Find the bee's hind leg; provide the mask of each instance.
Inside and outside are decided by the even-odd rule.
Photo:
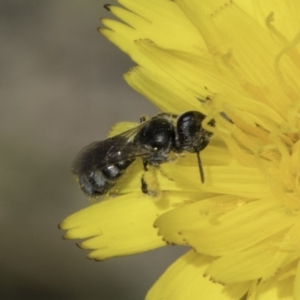
[[[143,193],[155,198],[160,196],[161,192],[159,186],[156,175],[156,169],[154,166],[150,166],[150,169],[148,165],[148,164],[144,162],[144,172],[141,178],[141,189]]]
[[[144,194],[148,194],[149,190],[148,189],[148,185],[144,177],[144,173],[141,178],[141,189]]]

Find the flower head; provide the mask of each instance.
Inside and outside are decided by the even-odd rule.
[[[171,244],[188,246],[193,249],[170,266],[148,293],[147,299],[242,299],[300,299],[300,217],[299,176],[300,80],[300,35],[299,26],[300,4],[295,0],[258,1],[134,0],[119,0],[124,7],[110,6],[110,11],[122,21],[103,20],[105,28],[99,31],[130,56],[137,65],[124,76],[128,84],[151,101],[163,111],[179,114],[188,110],[197,110],[215,119],[214,136],[209,145],[201,154],[204,167],[205,183],[200,183],[196,157],[191,153],[173,163],[162,164],[159,170],[153,170],[162,195],[157,200],[140,192],[141,166],[137,163],[132,166],[131,175],[123,179],[118,186],[119,196],[113,199],[97,203],[68,217],[60,226],[67,231],[65,237],[69,239],[85,238],[81,248],[93,250],[87,257],[100,260],[110,257],[136,253]],[[123,130],[128,124],[124,124],[113,129],[113,135]]]

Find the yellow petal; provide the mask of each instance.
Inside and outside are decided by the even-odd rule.
[[[201,158],[203,166],[217,166],[215,165],[222,166],[229,165],[233,160],[231,155],[228,151],[227,147],[224,145],[223,141],[215,137],[211,141],[206,149],[200,153]],[[193,167],[197,166],[197,159],[195,153],[186,153],[183,157],[179,157],[176,163],[179,166],[193,166]],[[169,167],[166,165],[161,165],[162,168]]]
[[[174,192],[164,192],[159,199],[138,192],[123,195],[96,203],[67,217],[60,225],[60,228],[67,231],[64,237],[67,239],[87,239],[79,245],[84,249],[94,250],[87,256],[92,259],[101,260],[111,257],[123,255],[127,255],[154,249],[166,245],[162,238],[157,235],[157,229],[153,227],[153,222],[159,215],[164,213],[183,203],[188,199],[193,199],[193,194]]]
[[[184,49],[194,53],[199,53],[199,48],[204,46],[203,40],[195,28],[186,17],[176,4],[171,1],[162,1],[154,0],[150,2],[144,1],[126,1],[124,0],[119,2],[131,11],[112,6],[110,7],[111,11],[128,25],[115,21],[103,18],[102,22],[106,28],[100,28],[99,31],[113,43],[126,53],[138,64],[147,68],[157,74],[160,74],[160,69],[150,60],[144,55],[139,50],[133,42],[140,39],[149,39],[162,46],[175,49]],[[189,34],[186,34],[188,29]]]
[[[166,241],[171,244],[185,245],[187,244],[181,234],[182,228],[187,229],[200,228],[205,226],[212,215],[216,215],[224,213],[238,207],[238,204],[234,196],[216,196],[213,194],[210,195],[204,192],[200,194],[198,191],[198,196],[195,195],[194,200],[199,200],[196,202],[188,202],[187,200],[185,205],[164,214],[157,218],[154,225],[159,228],[159,234],[163,236]]]
[[[293,215],[288,209],[273,201],[266,199],[252,202],[247,204],[213,220],[208,220],[207,225],[202,228],[189,230],[182,230],[181,235],[186,241],[200,253],[210,254],[214,256],[224,255],[237,252],[246,249],[263,240],[289,227],[296,222],[297,216]]]
[[[255,168],[247,168],[239,166],[204,166],[205,182],[203,185],[199,181],[199,169],[196,163],[196,157],[194,156],[195,161],[193,166],[186,167],[184,166],[177,167],[177,164],[165,164],[160,167],[166,174],[172,174],[172,178],[177,186],[183,189],[192,189],[197,190],[201,189],[202,191],[227,194],[250,198],[267,197],[272,195],[263,175]],[[208,153],[209,149],[203,151]],[[188,173],[190,177],[186,177]],[[185,158],[180,159],[184,160]]]
[[[115,256],[132,254],[160,247],[165,245],[161,238],[157,236],[157,231],[153,226],[153,221],[162,211],[158,204],[151,198],[137,193],[133,194],[120,196],[116,198],[94,204],[68,217],[60,224],[60,228],[67,231],[64,238],[71,239],[88,239],[81,244],[81,248],[95,250],[88,255],[89,258],[100,260]]]
[[[281,87],[277,83],[278,79],[274,70],[275,66],[274,62],[276,57],[282,49],[279,43],[272,39],[268,31],[263,28],[233,2],[229,2],[210,12],[209,17],[204,13],[207,13],[208,1],[195,1],[177,0],[180,6],[198,29],[208,45],[213,44],[218,48],[213,51],[217,51],[222,54],[230,51],[231,55],[231,65],[241,84],[245,89],[255,97],[260,97],[260,100],[266,103],[280,114],[286,114],[288,106],[289,100],[283,92]],[[272,90],[267,89],[272,85]],[[244,37],[247,33],[247,38]]]
[[[224,286],[218,283],[214,283],[202,274],[211,261],[211,259],[205,256],[199,255],[192,251],[189,251],[170,266],[149,291],[145,300],[158,300],[156,299],[167,300],[171,299],[174,300],[200,299],[219,300],[233,300],[240,299],[247,291],[250,285],[248,282],[246,282],[239,284]]]
[[[112,13],[136,30],[135,31],[135,36],[130,37],[134,40],[147,38],[151,40],[163,47],[167,47],[170,49],[175,49],[188,51],[192,53],[199,53],[199,49],[204,46],[203,40],[199,35],[196,29],[190,22],[174,2],[165,0],[158,0],[146,1],[140,0],[136,1],[126,0],[119,0],[120,3],[130,11],[112,6],[111,9]],[[138,18],[143,20],[137,23]],[[185,33],[189,31],[189,35]]]
[[[279,271],[278,274],[266,282],[259,282],[258,286],[250,293],[252,297],[249,297],[249,300],[268,300],[272,299],[287,300],[297,300],[300,298],[293,297],[293,293],[294,277],[291,273],[289,276],[282,276],[285,271]]]
[[[149,99],[152,99],[153,104],[157,106],[161,111],[178,114],[189,110],[202,110],[204,114],[203,107],[200,101],[196,97],[196,95],[189,91],[180,83],[169,77],[149,72],[149,71],[141,67],[136,67],[124,75],[124,78],[129,85],[134,89]],[[201,99],[205,99],[204,95]]]
[[[268,1],[261,1],[257,0],[253,1],[248,1],[238,0],[237,3],[240,6],[246,11],[252,15],[262,26],[265,25],[274,27],[275,33],[271,29],[270,33],[275,35],[277,33],[289,40],[294,39],[295,35],[299,33],[300,28],[299,19],[300,9],[300,5],[299,1],[295,0],[288,0],[284,1],[280,0]],[[267,19],[271,14],[273,15],[271,24],[268,24]],[[251,8],[249,8],[249,4],[253,4]],[[248,4],[248,8],[244,5]]]
[[[169,76],[185,86],[189,90],[200,96],[207,95],[210,90],[214,91],[215,93],[228,91],[237,93],[241,91],[239,84],[229,71],[224,70],[225,74],[222,74],[220,71],[209,59],[188,53],[184,52],[174,51],[160,47],[156,44],[147,40],[138,40],[136,43],[141,53],[145,54],[150,60],[152,65],[157,64],[162,69],[159,71],[164,73],[162,74]]]
[[[300,279],[299,281],[300,277],[300,262],[298,261],[296,269],[295,279],[294,283],[293,292],[293,299],[295,300],[299,300],[300,298]]]
[[[262,281],[266,281],[276,274],[276,272],[284,267],[286,263],[284,262],[298,259],[300,255],[299,253],[292,253],[279,245],[282,238],[282,233],[274,236],[244,251],[223,256],[214,261],[209,267],[206,272],[214,281],[220,282],[228,284],[229,283],[240,282],[250,280],[254,280],[258,278],[262,278]]]

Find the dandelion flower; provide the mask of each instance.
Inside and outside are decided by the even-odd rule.
[[[160,110],[179,114],[189,110],[197,110],[215,119],[214,135],[208,147],[201,153],[206,183],[200,184],[197,162],[194,154],[189,154],[173,163],[162,164],[156,174],[161,194],[160,199],[154,199],[140,192],[141,167],[137,164],[132,167],[131,176],[124,179],[118,188],[119,196],[113,199],[96,203],[66,218],[61,225],[67,239],[85,239],[81,244],[82,248],[92,250],[87,257],[92,259],[101,260],[111,257],[132,254],[168,245],[186,245],[190,250],[171,265],[148,292],[146,299],[227,299],[300,299],[300,217],[299,177],[300,77],[300,21],[300,2],[295,0],[260,1],[184,0],[119,0],[123,7],[109,6],[109,10],[121,21],[104,19],[100,32],[123,51],[127,53],[137,65],[124,76],[128,84],[155,104]],[[113,129],[113,135],[123,128],[124,124]]]

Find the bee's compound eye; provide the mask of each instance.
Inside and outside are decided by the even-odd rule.
[[[197,152],[202,150],[208,145],[210,136],[213,134],[203,129],[202,125],[202,121],[204,120],[206,116],[200,112],[194,111],[190,111],[183,114],[178,118],[176,130],[177,130],[177,145],[178,149],[184,150],[192,152],[196,151]],[[212,120],[208,124],[214,127],[214,120]]]
[[[202,125],[201,124],[202,120],[206,117],[202,114],[197,112],[191,111],[183,114],[178,118],[177,123],[177,137],[180,148],[181,147],[186,150],[187,150],[192,147],[195,137],[200,133]]]

